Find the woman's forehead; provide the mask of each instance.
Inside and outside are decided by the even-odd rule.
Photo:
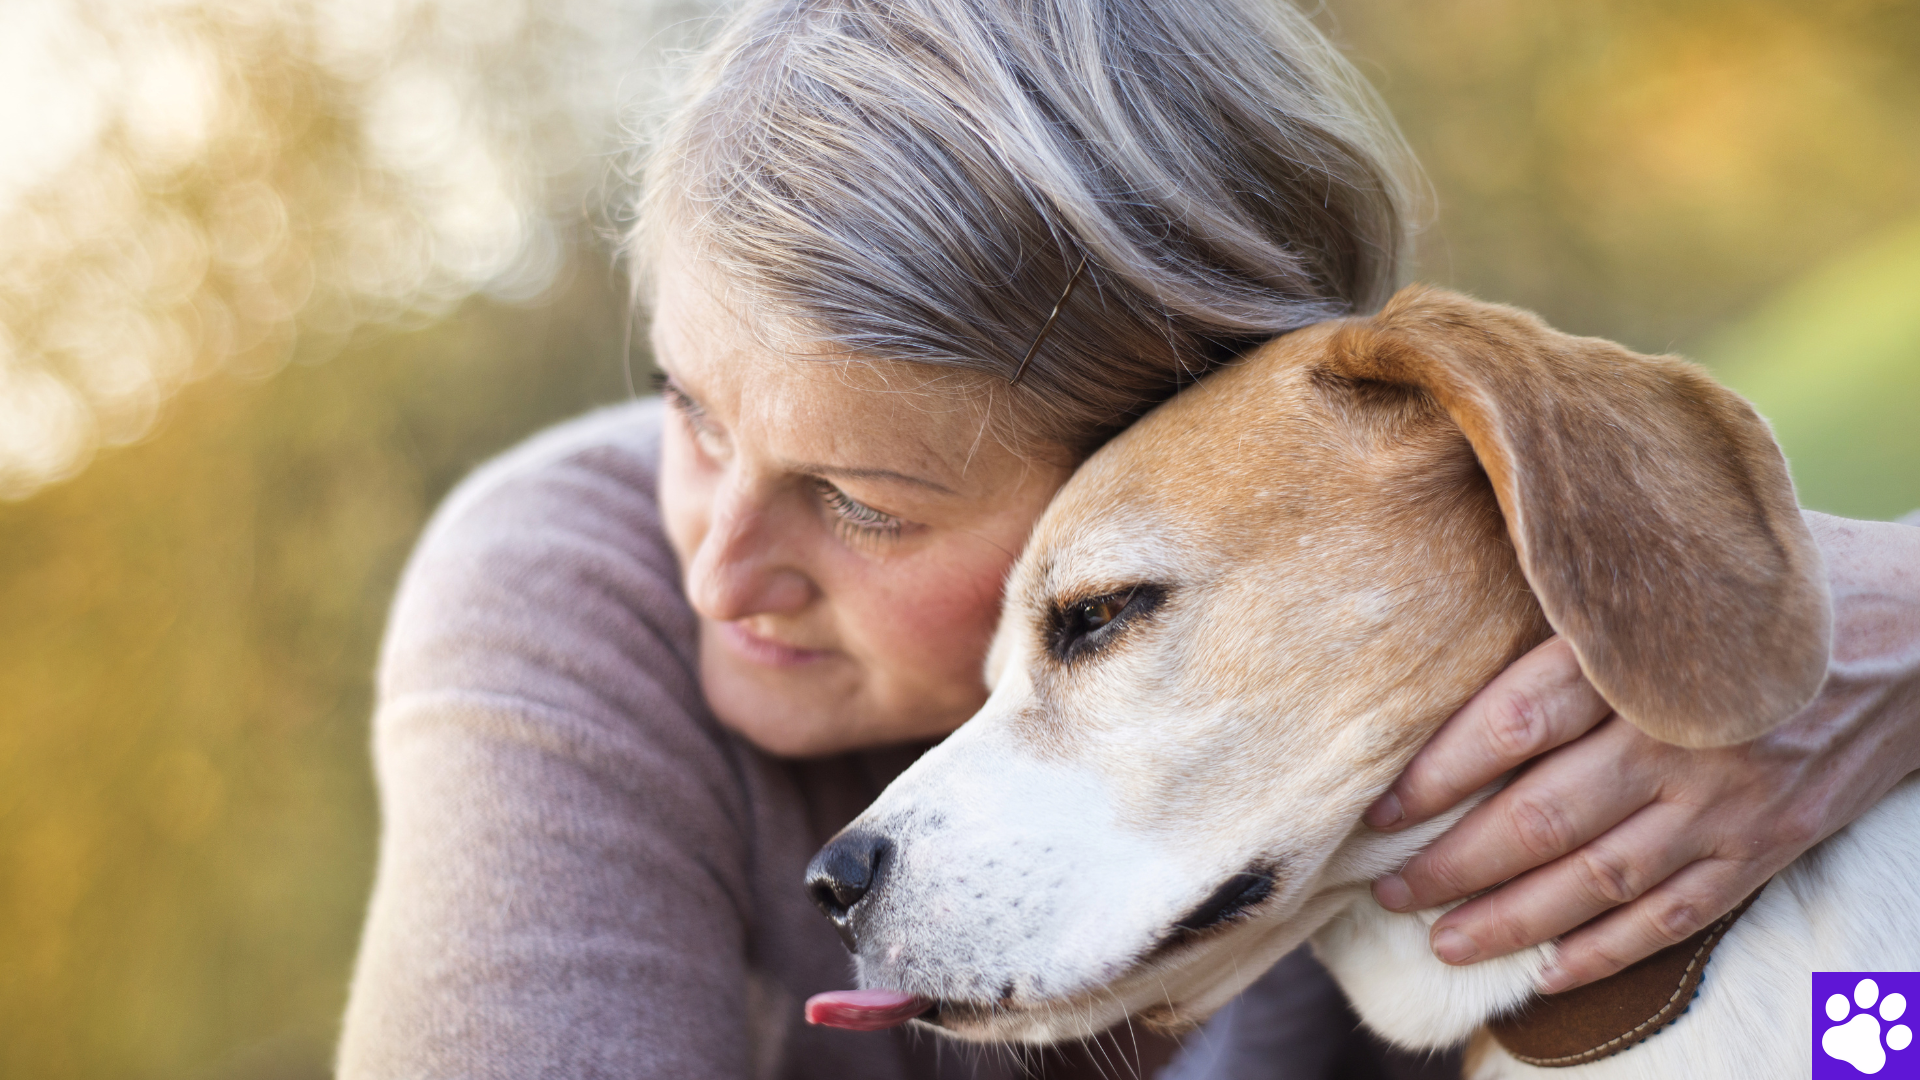
[[[1000,482],[1008,471],[1027,465],[988,431],[986,403],[974,376],[928,365],[854,358],[807,346],[805,337],[739,317],[722,298],[684,278],[680,284],[663,279],[652,329],[656,363],[733,439],[749,443],[752,452],[804,472],[880,480],[893,473],[930,489],[962,494]]]

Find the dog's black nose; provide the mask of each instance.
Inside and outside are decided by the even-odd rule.
[[[857,949],[853,928],[854,911],[863,899],[878,889],[892,850],[892,842],[875,834],[856,831],[837,837],[819,852],[809,865],[806,875],[806,888],[815,905],[830,919],[849,950]]]

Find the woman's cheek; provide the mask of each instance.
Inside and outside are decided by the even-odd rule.
[[[984,698],[984,659],[1000,612],[1001,585],[1012,560],[996,550],[988,557],[970,553],[970,557],[935,559],[900,575],[873,594],[873,600],[855,621],[863,635],[902,684],[917,685],[947,700]]]

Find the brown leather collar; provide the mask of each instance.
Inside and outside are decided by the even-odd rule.
[[[1710,954],[1729,929],[1759,896],[1764,884],[1731,911],[1681,943],[1668,947],[1608,978],[1555,995],[1532,998],[1517,1011],[1493,1020],[1487,1030],[1517,1060],[1540,1067],[1566,1067],[1604,1059],[1647,1039],[1672,1022],[1689,1007],[1700,985]]]

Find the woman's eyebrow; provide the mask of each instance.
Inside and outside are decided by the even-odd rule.
[[[956,494],[953,489],[929,479],[892,470],[849,467],[802,463],[789,466],[793,471],[814,475],[829,479],[872,480],[901,482],[948,495]]]
[[[899,482],[947,495],[955,495],[955,491],[947,486],[929,479],[889,469],[865,468],[803,463],[797,463],[786,466],[790,471],[817,476],[828,479],[871,480]],[[660,355],[664,350],[655,343],[656,377],[663,390],[669,388],[696,409],[701,409],[699,401],[679,384]]]

